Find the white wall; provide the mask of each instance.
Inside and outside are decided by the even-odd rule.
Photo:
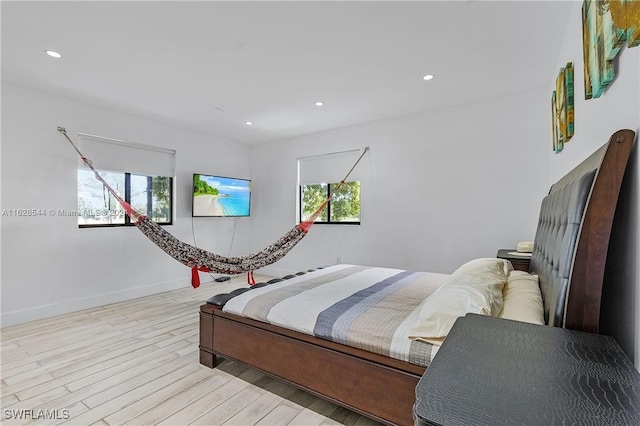
[[[640,47],[624,48],[618,56],[616,79],[601,98],[584,100],[584,79],[582,51],[581,2],[576,2],[565,34],[556,70],[549,70],[550,83],[554,80],[558,70],[568,62],[573,62],[575,70],[575,134],[559,155],[550,154],[551,182],[562,176],[608,140],[612,133],[619,129],[627,128],[638,132],[640,128]],[[617,212],[609,257],[607,274],[616,277],[605,282],[610,287],[603,289],[603,333],[613,336],[635,363],[636,368],[640,370],[640,261],[640,236],[639,232],[640,192],[639,148],[636,140],[621,193],[621,199]],[[554,87],[550,84],[549,95]]]
[[[139,143],[176,149],[176,217],[167,230],[185,242],[192,242],[191,194],[193,172],[250,177],[248,146],[70,99],[2,81],[2,209],[77,209],[77,156],[69,144],[57,131],[57,126],[64,126],[73,140],[81,132]],[[76,217],[2,217],[2,326],[128,299],[190,285],[190,270],[163,253],[134,227],[102,229],[78,229]],[[236,231],[232,254],[243,254],[248,251],[250,223],[248,219],[218,218],[193,218],[193,224],[198,246],[224,254],[229,254],[235,224]],[[210,296],[206,283],[200,290],[204,300]],[[203,282],[212,280],[210,276],[201,273]],[[99,159],[94,159],[94,163],[99,169]]]
[[[243,145],[2,81],[2,208],[76,209],[76,159],[73,151],[55,129],[62,124],[72,136],[80,132],[177,149],[177,217],[168,230],[184,241],[192,240],[189,196],[192,172],[215,173],[254,179],[252,219],[194,219],[195,233],[201,247],[222,253],[242,254],[262,248],[296,224],[296,157],[367,146],[372,147],[362,165],[369,175],[362,183],[362,226],[316,226],[292,253],[264,272],[280,274],[336,262],[373,264],[410,269],[450,272],[469,258],[494,255],[498,248],[513,247],[516,241],[533,239],[540,201],[549,185],[605,142],[611,133],[620,128],[640,129],[640,48],[625,49],[619,58],[617,79],[601,99],[583,101],[580,2],[575,3],[555,70],[549,70],[549,88],[454,108],[423,113],[276,142],[250,149]],[[74,217],[3,218],[2,225],[2,326],[140,296],[187,285],[189,271],[154,247],[134,228],[78,229]],[[617,255],[613,263],[624,277],[609,302],[617,305],[618,315],[606,324],[640,370],[640,243],[638,218],[640,209],[639,148],[635,146],[616,219]],[[568,61],[575,62],[576,134],[560,155],[550,153],[549,100],[557,70]],[[234,246],[230,247],[233,229],[237,226]]]
[[[450,272],[469,258],[494,255],[497,248],[513,246],[516,241],[533,239],[540,201],[552,184],[604,143],[617,129],[628,128],[638,132],[640,125],[640,47],[622,50],[618,60],[616,80],[601,98],[585,101],[583,94],[581,2],[576,2],[564,38],[560,43],[557,67],[549,71],[549,86],[543,90],[451,109],[429,112],[276,142],[252,149],[252,161],[255,195],[260,201],[252,226],[252,246],[255,251],[295,224],[296,194],[296,157],[367,146],[372,147],[364,162],[370,177],[362,183],[362,226],[316,226],[291,254],[266,271],[281,274],[335,262],[372,264],[411,269]],[[640,369],[640,238],[639,234],[640,186],[639,148],[636,141],[623,186],[612,238],[612,246],[607,269],[608,280],[603,299],[603,333],[612,335]],[[557,73],[567,62],[573,62],[575,70],[575,135],[560,155],[552,153],[549,104]]]
[[[315,225],[305,239],[285,258],[266,270],[276,274],[293,272],[324,264],[344,263],[371,264],[408,269],[450,273],[462,263],[476,257],[493,257],[498,249],[514,247],[518,240],[533,240],[541,198],[548,192],[548,153],[551,148],[547,89],[535,91],[450,109],[426,112],[394,119],[360,125],[257,146],[252,151],[252,170],[256,208],[252,224],[252,247],[256,251],[296,224],[296,159],[300,157],[367,146],[371,147],[360,166],[370,176],[362,181],[362,224],[358,226],[334,225]]]

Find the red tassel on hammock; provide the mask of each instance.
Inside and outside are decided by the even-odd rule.
[[[198,288],[200,285],[200,280],[198,270],[196,266],[193,266],[192,269],[192,278],[191,283],[193,288]]]
[[[202,266],[198,267],[199,266],[193,266],[192,269],[192,284],[193,288],[198,288],[200,285],[200,280],[199,276],[198,271],[205,272],[210,272],[210,268]]]
[[[250,286],[254,286],[256,284],[254,276],[253,271],[249,271],[247,274],[247,282]]]

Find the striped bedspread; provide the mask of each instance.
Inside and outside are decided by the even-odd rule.
[[[418,319],[420,303],[443,284],[448,275],[435,273],[416,272],[387,268],[340,264],[243,293],[228,301],[224,307],[224,311],[297,331],[426,367],[431,361],[438,347],[425,342],[415,341],[408,338],[408,328]]]

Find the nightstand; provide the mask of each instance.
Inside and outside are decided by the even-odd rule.
[[[509,260],[512,264],[515,270],[529,271],[529,267],[531,259],[531,253],[524,253],[520,254],[516,252],[516,249],[499,249],[496,256],[497,258]]]
[[[640,425],[640,374],[613,338],[608,336],[471,314],[457,320],[445,341],[417,385],[414,412],[415,425],[488,425]]]

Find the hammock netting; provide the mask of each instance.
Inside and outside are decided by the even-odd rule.
[[[96,177],[121,205],[138,229],[162,250],[176,260],[192,269],[192,286],[196,289],[200,284],[198,271],[235,275],[235,274],[248,273],[249,284],[255,284],[253,277],[253,271],[274,263],[282,258],[298,244],[308,232],[314,221],[321,213],[329,201],[342,185],[364,155],[365,150],[345,177],[318,209],[305,221],[297,225],[273,243],[256,253],[244,256],[228,257],[219,255],[180,241],[151,219],[137,211],[127,202],[102,178],[94,167],[92,161],[85,157],[69,137],[63,127],[57,128],[68,140],[82,159],[85,165],[91,169]]]
[[[255,270],[276,262],[286,255],[307,233],[297,226],[281,237],[276,241],[256,254],[234,257],[225,257],[182,242],[151,220],[145,216],[137,224],[138,228],[154,243],[160,248],[176,260],[190,267],[197,267],[200,271],[205,269],[225,274],[237,274]]]

